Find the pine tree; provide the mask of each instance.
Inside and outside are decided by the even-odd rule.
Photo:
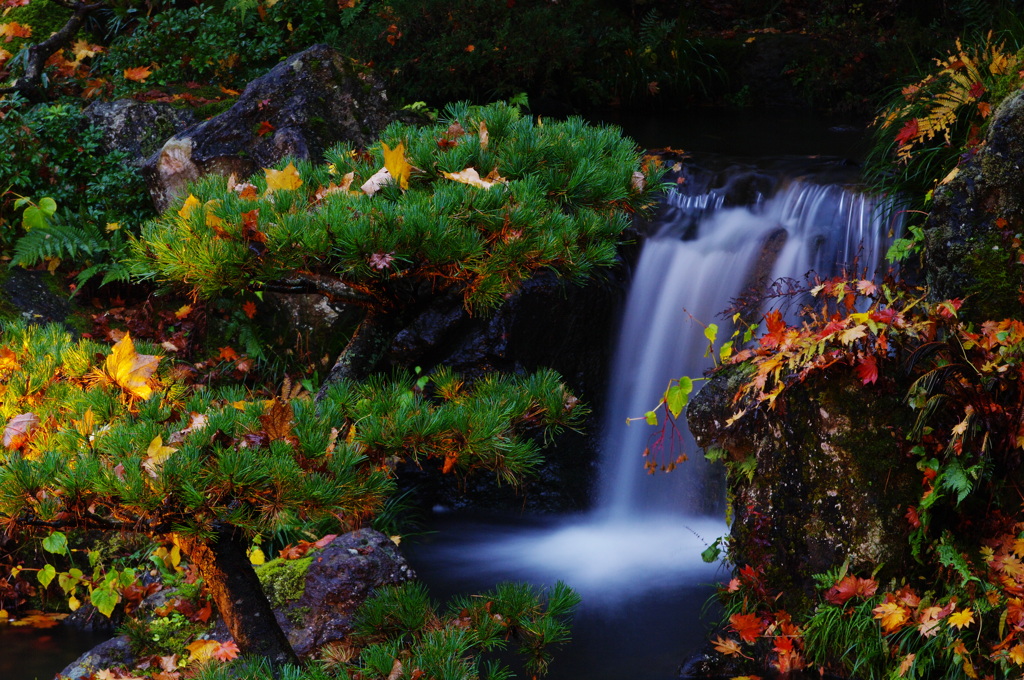
[[[245,287],[255,291],[320,292],[333,302],[363,308],[364,317],[330,374],[327,384],[342,378],[362,379],[375,371],[396,333],[417,313],[444,296],[459,295],[470,312],[494,310],[537,270],[547,269],[576,282],[615,262],[616,246],[633,213],[651,208],[658,188],[656,163],[641,164],[637,148],[614,127],[594,127],[575,117],[563,122],[533,120],[506,103],[481,107],[449,105],[438,124],[419,128],[397,123],[383,131],[380,145],[367,150],[338,147],[327,154],[327,165],[291,164],[243,182],[236,178],[210,177],[198,183],[184,201],[144,227],[130,259],[136,276],[187,288],[195,296],[208,297]]]

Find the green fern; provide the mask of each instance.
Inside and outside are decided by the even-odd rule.
[[[39,227],[29,230],[15,245],[12,265],[32,266],[52,258],[67,259],[87,257],[94,258],[110,249],[95,224],[85,223],[79,225],[61,222],[51,223],[44,227]]]

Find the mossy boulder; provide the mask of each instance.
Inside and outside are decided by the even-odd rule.
[[[919,496],[919,473],[903,453],[894,433],[911,415],[901,402],[899,389],[861,385],[853,376],[834,375],[788,388],[771,411],[755,410],[729,427],[725,424],[736,408],[731,400],[744,376],[742,366],[716,375],[692,401],[686,417],[701,447],[723,449],[731,471],[729,483],[733,513],[731,558],[738,564],[751,564],[765,569],[768,582],[783,591],[787,606],[799,608],[813,594],[813,575],[849,561],[851,570],[867,573],[882,564],[881,579],[909,561],[905,511]]]
[[[320,161],[324,151],[338,142],[347,142],[357,147],[369,145],[395,116],[379,80],[334,49],[322,44],[313,46],[292,56],[249,84],[234,105],[226,112],[182,131],[169,139],[145,163],[142,169],[157,211],[163,211],[175,196],[181,195],[189,182],[211,173],[243,178],[272,165],[286,156],[304,160]]]
[[[1018,262],[1013,242],[1024,232],[1024,183],[1020,180],[1024,165],[1024,92],[1018,92],[1003,101],[994,114],[983,145],[978,152],[963,162],[956,176],[935,190],[934,204],[926,225],[925,279],[935,299],[969,298],[961,313],[976,321],[1017,317],[1022,313],[1020,290],[1024,282],[1024,270]]]
[[[302,659],[312,656],[325,645],[346,639],[352,629],[353,615],[358,607],[378,588],[403,582],[415,577],[395,543],[379,532],[368,528],[339,536],[324,548],[298,560],[274,560],[262,566],[258,573],[268,596],[274,606],[277,618],[296,654]]]

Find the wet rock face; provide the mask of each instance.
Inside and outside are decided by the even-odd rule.
[[[1020,180],[1024,165],[1024,92],[1018,92],[1006,100],[997,108],[987,134],[985,144],[977,154],[961,163],[958,175],[935,191],[932,209],[926,224],[926,253],[924,273],[932,295],[937,299],[971,297],[963,312],[975,320],[1000,319],[1020,313],[1019,291],[1022,279],[1010,245],[1015,235],[1024,233],[1024,184]]]
[[[899,398],[900,390],[872,391],[851,378],[834,375],[828,379],[790,388],[773,411],[751,413],[727,429],[724,424],[733,411],[732,396],[743,375],[737,372],[718,374],[695,398],[688,412],[688,422],[700,446],[725,449],[728,460],[739,462],[753,459],[755,466],[752,477],[732,473],[730,481],[735,519],[731,531],[735,543],[731,555],[740,564],[765,565],[769,581],[794,599],[813,592],[812,574],[821,573],[849,559],[851,570],[883,564],[893,568],[909,559],[903,512],[918,499],[918,476],[912,463],[903,457],[892,429],[911,416]]]
[[[184,190],[187,183],[209,173],[246,177],[289,156],[305,160],[319,160],[326,149],[342,140],[357,146],[368,146],[393,118],[381,82],[354,66],[350,60],[326,45],[316,45],[291,57],[248,85],[233,107],[222,114],[185,130],[170,139],[146,161],[143,169],[156,209],[161,212]],[[265,122],[273,127],[268,133],[260,134]]]

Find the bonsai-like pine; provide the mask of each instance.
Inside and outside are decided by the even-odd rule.
[[[658,187],[655,164],[642,164],[636,147],[614,127],[594,127],[575,117],[560,123],[521,116],[518,108],[501,103],[480,108],[458,103],[447,108],[439,124],[421,128],[395,123],[383,132],[380,145],[367,150],[338,147],[327,153],[327,165],[291,164],[245,181],[212,176],[196,184],[187,199],[144,227],[131,259],[136,276],[186,287],[196,296],[213,296],[245,287],[255,291],[320,292],[334,302],[364,308],[365,316],[328,377],[327,384],[344,377],[360,379],[376,371],[395,334],[418,313],[437,300],[458,295],[471,313],[495,309],[537,270],[548,269],[576,282],[615,262],[617,244],[633,213],[651,208]]]
[[[392,490],[390,470],[399,460],[434,461],[448,471],[487,469],[512,482],[531,470],[539,460],[538,446],[525,435],[552,433],[562,426],[577,426],[583,411],[551,371],[517,378],[489,377],[468,388],[455,374],[441,370],[431,381],[379,377],[359,383],[338,379],[318,402],[292,394],[268,399],[237,386],[213,390],[182,385],[161,357],[139,352],[127,335],[110,349],[89,341],[74,342],[61,328],[3,324],[0,329],[0,523],[8,527],[79,528],[172,537],[201,574],[227,627],[242,652],[264,656],[276,665],[296,659],[270,608],[246,552],[253,536],[285,529],[310,528],[350,529],[369,519]]]

